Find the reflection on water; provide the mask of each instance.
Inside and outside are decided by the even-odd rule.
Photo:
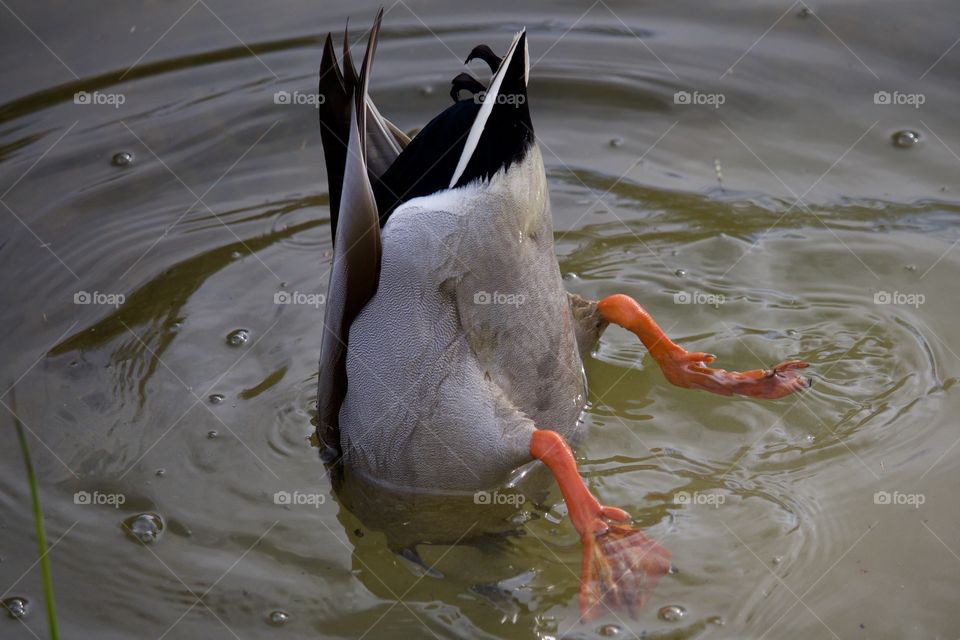
[[[914,13],[893,2],[856,6],[651,7],[615,2],[586,7],[397,5],[387,13],[372,85],[378,104],[405,131],[420,126],[446,104],[447,83],[477,42],[499,48],[524,23],[531,39],[531,106],[550,181],[558,255],[568,289],[591,299],[619,291],[635,296],[686,348],[717,353],[723,367],[743,370],[795,357],[810,361],[814,386],[800,397],[771,403],[710,396],[668,386],[633,336],[613,328],[586,365],[591,390],[580,469],[602,501],[623,507],[673,554],[674,566],[638,620],[578,621],[579,542],[554,491],[482,510],[473,498],[400,497],[356,482],[334,488],[307,436],[312,428],[322,308],[330,257],[327,199],[315,108],[275,102],[276,91],[313,91],[322,35],[373,14],[373,8],[296,2],[275,13],[253,3],[172,3],[136,9],[118,3],[95,17],[71,4],[10,6],[63,63],[14,19],[0,25],[9,80],[0,91],[0,210],[8,219],[0,244],[5,389],[15,383],[22,422],[33,432],[62,626],[73,637],[272,637],[279,633],[333,637],[830,637],[936,637],[955,631],[960,518],[955,498],[958,329],[954,321],[959,210],[954,191],[960,135],[953,112],[958,73],[952,4]],[[0,637],[45,637],[21,461],[10,447],[1,450],[0,591],[24,617],[0,621]],[[78,91],[125,96],[121,106],[74,103]],[[874,101],[883,92],[925,96],[920,107]],[[674,93],[723,94],[722,104],[682,104]]]

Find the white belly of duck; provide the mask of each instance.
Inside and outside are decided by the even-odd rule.
[[[480,182],[407,202],[394,212],[382,232],[383,251],[378,291],[351,325],[347,358],[348,390],[339,415],[344,462],[354,471],[401,488],[467,491],[503,485],[514,469],[532,460],[528,447],[535,425],[546,425],[574,439],[585,400],[585,384],[571,311],[553,250],[552,224],[541,153],[534,144],[522,161],[495,175],[488,184]]]

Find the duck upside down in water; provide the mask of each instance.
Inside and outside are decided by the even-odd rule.
[[[334,250],[322,338],[318,403],[318,438],[351,472],[392,489],[439,493],[493,490],[509,483],[519,469],[542,462],[556,481],[583,546],[580,606],[587,618],[605,607],[636,611],[649,597],[659,577],[670,569],[670,552],[630,525],[626,510],[601,504],[581,479],[570,444],[578,440],[586,394],[583,363],[610,322],[637,334],[671,383],[685,388],[776,399],[810,385],[797,371],[807,363],[791,360],[768,370],[733,372],[707,367],[715,356],[685,350],[670,340],[636,301],[619,293],[593,303],[565,291],[553,246],[552,223],[544,164],[533,131],[527,92],[529,61],[525,31],[517,34],[502,58],[483,44],[466,58],[485,61],[494,72],[488,88],[468,74],[459,74],[452,83],[454,102],[411,139],[381,115],[367,92],[383,10],[373,24],[359,74],[355,69],[345,40],[342,72],[328,34],[320,68],[320,124],[328,177]],[[475,97],[460,100],[464,89]]]

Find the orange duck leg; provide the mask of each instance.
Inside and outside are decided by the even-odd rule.
[[[630,519],[629,514],[621,508],[604,506],[590,493],[579,474],[573,452],[560,434],[549,430],[536,430],[531,438],[530,453],[548,466],[560,488],[572,523],[580,535],[582,546],[580,609],[583,619],[593,618],[607,610],[624,611],[634,616],[650,597],[660,577],[670,570],[670,552],[630,525],[618,524]]]
[[[798,360],[785,361],[770,369],[758,369],[742,372],[737,372],[706,367],[717,358],[705,352],[688,352],[668,338],[653,319],[634,299],[622,294],[615,294],[600,300],[596,306],[604,320],[622,327],[636,334],[657,362],[668,381],[677,386],[694,389],[701,389],[724,395],[741,395],[769,399],[776,399],[810,386],[812,381],[796,371],[809,366],[806,362]]]

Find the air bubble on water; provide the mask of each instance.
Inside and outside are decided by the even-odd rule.
[[[284,611],[280,610],[276,610],[271,612],[268,616],[268,621],[271,625],[276,626],[282,626],[289,622],[290,618],[290,614]]]
[[[234,259],[239,259],[244,255],[239,251],[233,251],[231,254],[231,258]]]
[[[27,613],[29,601],[25,598],[15,596],[4,599],[2,602],[3,607],[7,610],[9,616],[13,618],[23,618]]]
[[[610,147],[616,148],[622,146],[624,142],[622,138],[618,137],[613,137],[615,138],[610,139],[608,143]]]
[[[675,275],[678,277],[683,278],[687,276],[688,272],[684,269],[680,268],[675,271]]]
[[[563,279],[567,281],[571,281],[578,280],[580,279],[580,275],[575,272],[568,272],[563,275]]]
[[[510,518],[510,522],[515,525],[522,525],[529,522],[533,519],[533,515],[529,510],[525,510],[519,512],[515,514]]]
[[[787,335],[791,337],[797,337],[800,335],[798,331],[794,329],[788,329],[786,332]]]
[[[158,477],[164,477],[166,473],[165,469],[161,468],[155,471],[155,475]]]
[[[772,559],[772,563],[776,565],[778,565],[783,562],[783,557],[781,556],[774,556]]]
[[[222,403],[225,398],[224,395],[217,393],[211,394],[208,398],[211,404],[218,404]]]
[[[894,145],[900,148],[911,148],[921,141],[920,134],[914,131],[908,130],[896,131],[892,136],[892,138]]]
[[[158,514],[152,513],[142,513],[123,520],[124,528],[130,536],[139,541],[147,544],[155,542],[158,539],[164,528],[164,524],[162,519]]]
[[[219,436],[218,432],[214,430],[211,430],[207,432],[207,438],[210,439],[215,439]]]
[[[686,614],[686,610],[682,606],[676,605],[668,605],[658,609],[658,617],[663,620],[669,622],[675,622],[680,620]]]
[[[611,623],[601,626],[598,631],[600,635],[606,637],[614,637],[620,635],[622,630],[621,627],[616,624]]]
[[[805,6],[797,13],[798,17],[802,18],[806,18],[813,14],[813,11],[809,7]]]
[[[119,152],[112,156],[111,162],[114,166],[121,167],[129,166],[133,161],[133,154],[129,152],[123,151],[125,152]]]
[[[227,345],[238,347],[243,345],[249,340],[249,331],[245,329],[238,329],[229,333],[226,338]]]
[[[544,516],[546,520],[554,524],[558,524],[561,523],[568,513],[566,503],[560,502],[551,507],[549,511]]]
[[[906,264],[904,268],[908,271],[913,272],[917,270],[917,265],[913,264]]]
[[[425,85],[420,87],[419,91],[422,96],[428,96],[434,94],[434,87],[430,85]]]

